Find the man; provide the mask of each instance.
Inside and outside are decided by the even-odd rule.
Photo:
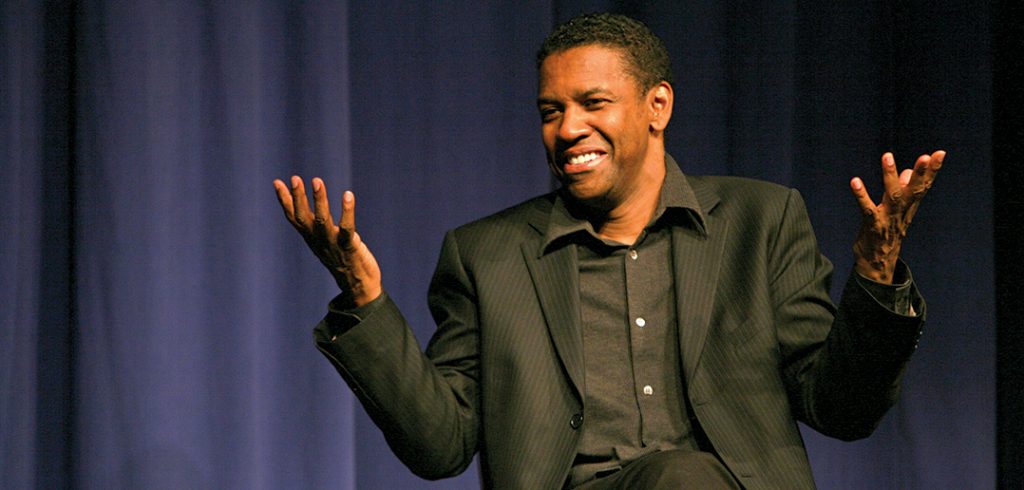
[[[430,290],[428,303],[439,326],[424,355],[398,310],[383,291],[380,269],[355,229],[353,193],[344,193],[340,227],[332,221],[325,183],[314,178],[312,211],[301,178],[274,184],[286,215],[343,290],[315,330],[316,342],[362,402],[400,459],[425,479],[460,474],[479,451],[485,488],[810,488],[814,484],[796,421],[843,440],[867,437],[894,401],[904,366],[917,344],[925,307],[898,255],[909,222],[943,162],[945,152],[920,156],[914,167],[898,174],[891,153],[881,158],[886,194],[877,206],[857,177],[850,186],[865,218],[854,246],[855,268],[837,310],[826,293],[832,265],[819,254],[802,201],[796,191],[745,179],[684,176],[664,150],[664,133],[673,112],[672,78],[665,46],[639,22],[622,16],[599,14],[579,17],[555,29],[538,54],[541,127],[549,165],[563,186],[558,190],[447,233]]]

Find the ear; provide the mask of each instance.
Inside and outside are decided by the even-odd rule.
[[[673,89],[668,82],[662,81],[649,90],[648,95],[648,105],[650,109],[650,130],[658,132],[664,131],[671,119],[674,97]]]

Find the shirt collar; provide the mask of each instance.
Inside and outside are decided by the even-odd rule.
[[[662,220],[671,225],[689,223],[696,227],[700,232],[704,234],[704,216],[694,192],[678,165],[672,157],[666,154],[666,175],[659,192],[658,204],[651,222],[648,226]],[[579,232],[598,237],[590,222],[572,215],[561,192],[556,195],[545,233],[543,250],[547,250],[555,241],[567,240],[571,241]]]

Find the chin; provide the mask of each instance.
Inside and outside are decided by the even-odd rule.
[[[601,211],[609,210],[613,207],[609,205],[609,200],[607,194],[590,191],[575,189],[570,186],[565,186],[566,194],[570,199],[573,204],[579,205],[592,210]]]

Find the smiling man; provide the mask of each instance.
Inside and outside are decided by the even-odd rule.
[[[647,88],[630,73],[628,63],[618,49],[597,44],[591,44],[551,53],[541,62],[538,106],[542,119],[542,134],[552,172],[558,178],[571,202],[580,207],[602,236],[627,244],[632,244],[655,210],[660,188],[665,176],[665,158],[662,135],[671,115],[673,96],[670,83],[662,80]]]
[[[837,308],[828,297],[831,263],[819,254],[804,206],[796,190],[740,178],[686,176],[664,149],[664,134],[673,110],[672,76],[666,48],[643,24],[623,16],[597,14],[575,18],[552,32],[538,53],[541,129],[549,166],[562,188],[447,233],[428,296],[438,328],[424,353],[383,287],[378,265],[355,231],[353,194],[345,192],[339,225],[332,220],[325,183],[314,178],[312,210],[301,178],[274,182],[284,213],[342,288],[315,332],[316,343],[366,407],[399,458],[417,474],[430,479],[457,475],[480,453],[482,484],[488,488],[544,489],[721,488],[811,488],[814,484],[796,421],[802,421],[822,433],[845,440],[868,437],[897,397],[900,378],[919,336],[926,308],[898,254],[908,225],[946,156],[941,151],[919,157],[913,168],[898,173],[891,153],[882,156],[885,196],[875,205],[858,177],[850,182],[865,219],[854,246],[854,270]]]

